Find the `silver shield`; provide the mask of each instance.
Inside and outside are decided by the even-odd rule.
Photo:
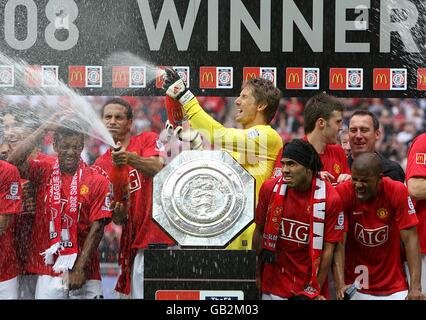
[[[180,246],[193,246],[224,247],[253,221],[255,205],[255,179],[225,151],[184,151],[154,177],[153,202],[153,218]]]

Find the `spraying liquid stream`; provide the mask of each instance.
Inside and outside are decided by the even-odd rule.
[[[9,108],[14,116],[20,119],[20,123],[25,127],[34,128],[39,126],[49,120],[53,114],[63,113],[63,116],[52,122],[56,125],[65,127],[83,133],[101,141],[115,148],[116,146],[112,137],[103,123],[100,117],[85,98],[81,96],[57,78],[56,73],[54,68],[48,68],[43,71],[39,68],[34,68],[34,66],[29,66],[25,61],[11,58],[1,53],[0,54],[0,65],[5,66],[14,66],[14,73],[3,70],[0,74],[0,82],[5,83],[14,82],[13,87],[3,89],[9,95],[30,96],[34,106],[22,105],[11,106]],[[29,81],[51,83],[51,86],[42,87],[38,86],[31,87]],[[6,105],[11,104],[6,97],[0,96],[0,103]],[[72,118],[73,121],[60,122],[64,118]],[[28,70],[32,70],[30,76]]]

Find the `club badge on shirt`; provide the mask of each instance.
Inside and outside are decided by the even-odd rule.
[[[342,173],[341,172],[341,166],[340,168],[339,164],[335,163],[333,167],[335,172],[338,174]]]
[[[379,208],[377,211],[377,216],[382,219],[384,219],[388,217],[389,213],[387,209],[383,208]]]

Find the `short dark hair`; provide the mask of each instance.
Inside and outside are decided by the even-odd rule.
[[[315,173],[321,171],[322,167],[322,163],[319,155],[313,146],[313,145],[306,141],[301,139],[294,139],[288,143],[284,146],[283,151],[282,158],[289,158],[296,161],[302,165],[306,168],[311,170]]]
[[[327,94],[323,92],[316,95],[310,98],[305,105],[304,112],[304,130],[306,135],[311,132],[315,129],[315,125],[318,119],[321,118],[325,119],[327,122],[330,118],[332,113],[335,111],[343,112],[343,104],[335,97]]]
[[[241,90],[246,87],[250,87],[252,89],[256,104],[266,104],[267,106],[264,112],[266,122],[269,124],[274,117],[278,108],[282,93],[271,81],[261,78],[251,78],[251,79],[244,81],[242,85]]]
[[[59,144],[61,139],[62,138],[72,136],[81,136],[81,138],[84,144],[85,133],[84,135],[83,130],[83,129],[80,125],[80,124],[75,121],[66,119],[68,120],[61,121],[60,125],[59,126],[56,130],[54,134],[53,139],[55,144]]]
[[[104,103],[101,110],[101,114],[102,118],[104,114],[104,110],[107,105],[113,104],[117,104],[123,106],[126,110],[127,119],[129,120],[133,119],[133,110],[131,105],[130,104],[130,103],[123,99],[117,97],[113,97],[115,98],[110,99]]]
[[[357,110],[350,116],[349,123],[353,117],[356,116],[369,116],[372,118],[373,126],[374,130],[376,131],[380,128],[380,124],[378,119],[376,115],[373,113],[367,110]]]

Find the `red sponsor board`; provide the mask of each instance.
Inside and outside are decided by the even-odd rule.
[[[346,68],[330,68],[329,79],[330,82],[329,85],[330,90],[346,90]]]
[[[112,71],[112,87],[115,88],[125,88],[129,87],[129,66],[113,66]]]
[[[391,86],[391,81],[390,68],[374,68],[373,71],[373,90],[390,90]]]
[[[82,88],[86,86],[86,70],[85,66],[69,66],[69,86],[72,87],[77,87]]]
[[[205,89],[215,89],[217,86],[217,68],[215,67],[200,67],[200,72],[199,76],[200,82],[200,88]]]
[[[256,78],[260,77],[260,67],[244,67],[243,72],[243,79],[244,81],[248,80],[252,78]]]
[[[418,68],[417,71],[417,90],[426,90],[426,68]]]
[[[304,75],[303,72],[303,68],[286,68],[286,89],[303,89],[303,79]]]

